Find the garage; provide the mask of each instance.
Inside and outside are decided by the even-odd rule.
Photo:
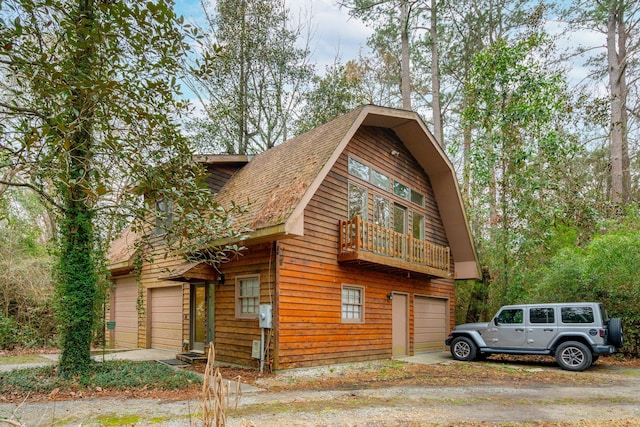
[[[417,353],[429,351],[440,350],[444,349],[444,343],[447,333],[447,310],[448,302],[446,299],[442,299],[419,296],[415,296],[414,301],[414,352]]]
[[[135,277],[128,277],[115,280],[113,294],[114,301],[111,307],[112,312],[111,319],[115,321],[114,344],[114,348],[138,348],[138,315],[136,306],[137,296],[137,285]]]
[[[169,287],[154,288],[150,290],[150,307],[151,345],[152,348],[166,349],[180,351],[182,347],[182,317],[183,303],[182,286],[173,286]]]

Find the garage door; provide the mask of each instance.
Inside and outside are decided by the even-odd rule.
[[[173,287],[154,288],[150,290],[151,308],[151,348],[157,348],[175,350],[180,351],[182,347],[182,317],[183,303],[182,286],[171,286]]]
[[[115,340],[114,342],[115,348],[138,348],[138,326],[136,302],[137,300],[137,285],[135,277],[125,278],[115,280],[114,295],[114,312],[111,318],[115,320]]]
[[[444,349],[444,341],[446,338],[447,326],[447,300],[416,296],[414,300],[414,339],[415,347],[414,352],[418,353],[427,351],[440,350]]]

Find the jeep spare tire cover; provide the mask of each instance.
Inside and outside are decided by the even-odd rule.
[[[610,343],[616,347],[619,348],[623,346],[623,332],[622,323],[620,318],[610,318],[608,324],[608,335]]]

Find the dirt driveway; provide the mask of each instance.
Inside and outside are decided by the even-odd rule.
[[[374,362],[293,372],[256,379],[254,384],[262,390],[241,395],[238,408],[228,410],[228,426],[373,426],[472,425],[477,426],[510,425],[640,426],[640,368],[601,361],[585,373],[572,373],[559,370],[553,363],[545,361],[533,362],[490,360],[485,362],[471,363],[446,362],[435,365],[420,365],[396,361]],[[0,404],[0,419],[13,417],[28,426],[135,425],[189,426],[198,409],[197,396],[191,396],[187,401],[176,396],[151,399],[128,399],[124,396],[107,398],[60,401],[26,402],[22,404]]]

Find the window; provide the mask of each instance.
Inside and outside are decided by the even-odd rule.
[[[561,317],[563,323],[574,323],[583,324],[594,323],[594,315],[592,307],[581,307],[561,307]]]
[[[237,302],[236,309],[236,318],[257,319],[259,308],[260,284],[259,276],[252,276],[248,277],[240,277],[236,279],[236,298]]]
[[[373,197],[373,220],[376,225],[386,228],[390,228],[390,221],[391,213],[390,202],[387,198],[374,194]]]
[[[160,236],[166,234],[169,229],[171,229],[173,220],[173,202],[169,199],[163,199],[156,202],[156,221],[154,233],[155,236]]]
[[[550,324],[555,323],[555,313],[554,309],[549,307],[550,308],[531,308],[529,313],[530,319],[530,323],[535,324]]]
[[[498,317],[498,324],[523,324],[523,309],[506,309],[501,311]]]
[[[352,175],[362,179],[366,181],[369,181],[370,168],[366,165],[351,157],[348,157],[348,172]]]
[[[394,184],[393,192],[398,196],[403,198],[404,199],[409,199],[409,193],[410,191],[408,187],[396,181]]]
[[[387,176],[379,172],[372,168],[371,173],[371,183],[382,189],[387,190],[385,191],[390,191],[391,183],[391,179]]]
[[[342,319],[343,323],[364,323],[364,313],[363,300],[364,288],[359,286],[347,285],[343,285],[342,292]]]
[[[425,236],[425,219],[423,215],[417,212],[413,211],[412,214],[412,232],[414,239],[424,240]]]
[[[424,207],[424,195],[412,189],[411,190],[411,202],[420,206]]]
[[[403,206],[394,203],[394,223],[393,227],[394,231],[401,234],[405,234],[407,231],[407,225],[406,227],[407,219],[407,209]]]
[[[349,182],[348,219],[354,219],[356,216],[360,216],[363,220],[367,220],[367,202],[368,194],[366,189],[355,184]]]

